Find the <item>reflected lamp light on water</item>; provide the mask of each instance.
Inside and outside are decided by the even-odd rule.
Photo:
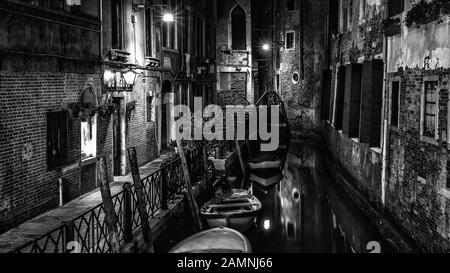
[[[265,230],[269,230],[271,228],[271,224],[270,220],[266,219],[265,221],[264,219],[263,226]]]

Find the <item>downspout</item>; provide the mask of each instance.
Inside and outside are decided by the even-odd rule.
[[[58,179],[59,196],[59,205],[60,207],[63,206],[63,179],[61,178]]]
[[[383,57],[384,61],[383,86],[383,94],[384,98],[382,112],[383,110],[383,132],[382,155],[382,161],[381,194],[381,199],[382,209],[384,209],[386,200],[385,201],[386,195],[386,191],[387,171],[388,165],[387,167],[388,139],[388,117],[387,113],[386,106],[389,105],[387,102],[389,98],[387,92],[388,94],[387,81],[387,73],[388,51],[388,38],[383,34]],[[387,11],[387,7],[385,6],[384,14],[384,18],[387,18],[388,14]]]

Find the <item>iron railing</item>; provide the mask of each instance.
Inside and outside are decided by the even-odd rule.
[[[104,207],[103,202],[70,221],[63,223],[51,231],[13,250],[12,252],[25,253],[65,253],[69,252],[94,253],[106,253],[111,252],[111,247],[108,238],[108,229],[106,225]],[[147,207],[147,212],[149,217],[153,218],[159,209],[167,209],[176,202],[176,196],[181,193],[185,186],[181,160],[178,156],[176,159],[162,166],[157,171],[142,179]],[[118,222],[118,233],[120,242],[129,241],[130,234],[141,226],[141,221],[137,207],[137,197],[134,185],[126,183],[121,191],[112,196],[113,203]],[[192,174],[197,176],[204,171],[198,162],[199,158],[202,159],[202,147],[192,150],[188,162]],[[166,188],[166,194],[163,193]]]

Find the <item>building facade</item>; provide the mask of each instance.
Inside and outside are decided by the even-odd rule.
[[[320,86],[318,82],[321,75],[322,66],[325,56],[323,38],[325,34],[324,22],[326,22],[326,15],[323,11],[324,4],[320,1],[284,0],[274,2],[275,14],[275,31],[273,48],[275,60],[275,85],[289,111],[288,112],[290,124],[294,132],[304,134],[317,135],[320,131]]]
[[[97,188],[97,159],[105,156],[111,181],[117,176],[122,176],[130,172],[127,148],[136,147],[139,166],[148,163],[167,149],[174,138],[174,126],[173,105],[181,103],[193,106],[194,96],[202,97],[205,105],[215,100],[215,1],[134,1],[130,0],[96,1],[40,1],[13,0],[0,2],[1,23],[0,46],[0,142],[1,146],[0,169],[0,233],[41,213],[72,200]],[[167,21],[165,15],[173,15]]]
[[[399,227],[415,241],[421,250],[434,252],[448,251],[450,244],[450,223],[448,169],[447,130],[449,117],[448,112],[448,63],[450,59],[448,39],[448,23],[449,6],[444,1],[363,1],[342,0],[328,2],[327,48],[322,79],[322,101],[323,137],[334,159],[355,181],[355,186],[373,206],[385,215],[395,220]],[[427,10],[433,10],[432,14],[424,15]]]
[[[217,91],[224,95],[231,92],[239,94],[240,97],[251,103],[255,103],[252,64],[252,21],[251,0],[225,0],[217,2],[216,50],[217,62]]]

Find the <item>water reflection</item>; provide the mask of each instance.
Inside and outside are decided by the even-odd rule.
[[[340,253],[344,252],[367,253],[367,245],[372,241],[376,252],[377,242],[380,242],[380,237],[369,221],[349,202],[332,181],[324,167],[321,155],[317,150],[311,147],[303,147],[295,153],[289,153],[283,172],[283,177],[280,183],[271,187],[264,187],[257,183],[253,183],[252,187],[254,195],[262,201],[263,208],[258,216],[256,228],[248,234],[255,252],[325,252]],[[382,249],[383,253],[389,250]]]

